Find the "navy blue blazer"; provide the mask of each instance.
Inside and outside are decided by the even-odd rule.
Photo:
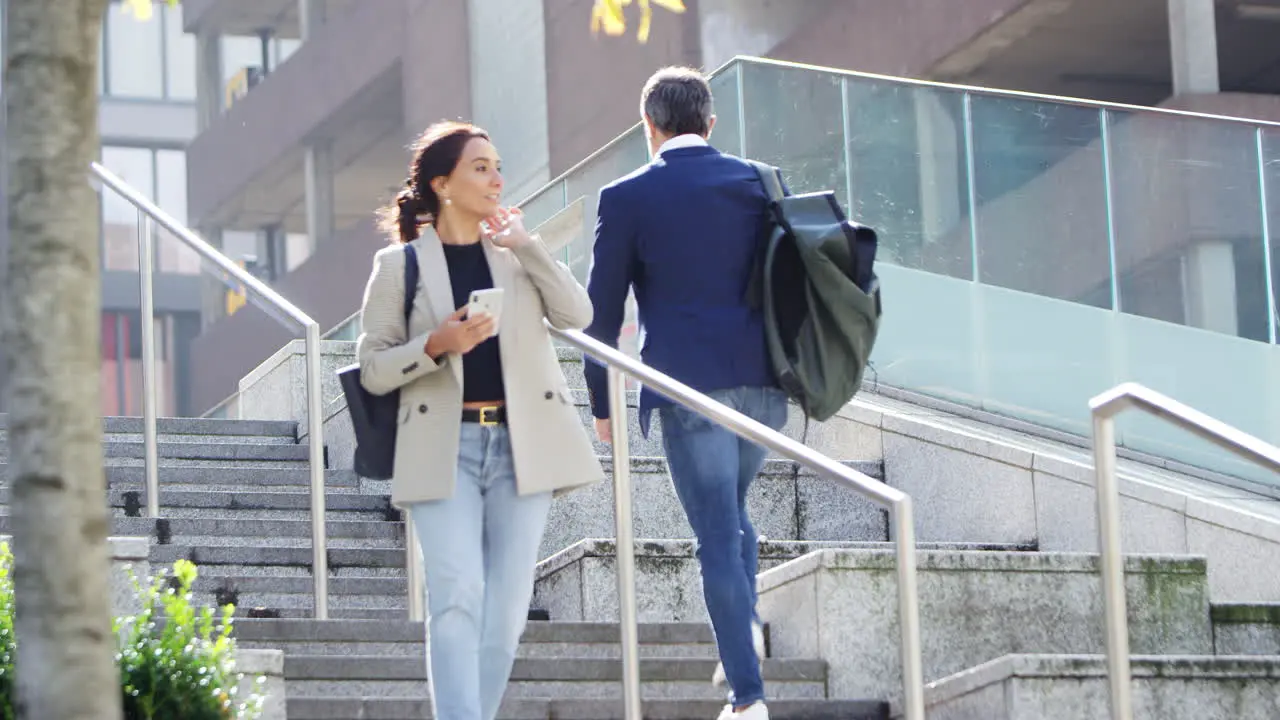
[[[746,304],[746,289],[760,241],[769,201],[753,167],[740,159],[703,146],[670,149],[641,169],[601,189],[588,291],[594,307],[594,321],[585,332],[606,344],[617,347],[628,290],[634,287],[643,342],[641,352],[644,363],[702,392],[744,386],[776,386],[776,380],[768,359],[762,312]],[[602,365],[590,360],[583,365],[594,417],[608,418],[607,374]],[[639,402],[642,429],[647,435],[650,411],[671,402],[644,388]]]

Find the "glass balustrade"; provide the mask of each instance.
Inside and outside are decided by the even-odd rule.
[[[1082,435],[1089,431],[1088,398],[1123,381],[1137,381],[1273,443],[1280,443],[1280,357],[1276,296],[1280,288],[1280,126],[810,68],[741,58],[713,76],[717,118],[713,146],[781,166],[794,192],[833,189],[858,220],[879,230],[885,318],[873,358],[877,381]],[[638,125],[530,198],[523,206],[531,226],[549,222],[567,242],[559,252],[580,279],[587,279],[598,188],[648,162],[646,143]],[[1273,484],[1280,481],[1158,421],[1137,417],[1120,421],[1117,440],[1125,447]],[[355,339],[358,317],[334,330],[336,339]]]

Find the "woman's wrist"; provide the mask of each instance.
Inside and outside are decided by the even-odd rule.
[[[431,333],[424,344],[423,351],[428,357],[434,361],[438,359],[445,352],[439,347],[437,337],[435,333]]]

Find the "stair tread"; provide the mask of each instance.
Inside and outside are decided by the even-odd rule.
[[[404,620],[392,621],[347,619],[321,621],[308,618],[294,619],[249,619],[236,621],[235,632],[238,638],[261,642],[273,641],[342,642],[423,642],[423,624]],[[617,642],[619,637],[618,623],[566,622],[533,621],[527,624],[521,642]],[[642,623],[637,627],[640,643],[652,644],[698,642],[714,642],[714,636],[709,625],[702,623]]]
[[[433,717],[428,698],[337,698],[305,696],[288,697],[287,706],[290,720],[349,720],[357,717],[369,720],[415,720]],[[538,699],[528,698],[506,700],[498,717],[502,720],[600,720],[623,717],[620,699]],[[776,720],[889,720],[888,703],[878,700],[826,700],[773,700],[768,703],[770,716]],[[716,716],[724,705],[722,700],[664,699],[646,699],[641,702],[643,717],[647,720],[704,720]]]
[[[285,660],[285,676],[289,680],[369,681],[394,680],[426,680],[426,667],[421,658],[376,656],[286,655]],[[622,660],[613,658],[526,658],[516,659],[511,676],[512,682],[552,682],[557,681],[590,682],[616,681],[621,678]],[[714,658],[642,658],[639,665],[644,682],[680,681],[704,681],[710,677],[717,663]],[[765,658],[762,665],[764,680],[775,682],[826,682],[827,663],[821,660]]]

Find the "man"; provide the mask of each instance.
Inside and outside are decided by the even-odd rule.
[[[777,385],[768,359],[762,314],[745,300],[769,201],[752,165],[709,147],[707,140],[714,125],[711,88],[698,71],[668,67],[653,75],[642,90],[641,111],[653,162],[600,191],[593,261],[588,288],[596,313],[587,334],[616,347],[629,288],[634,290],[644,335],[642,358],[648,365],[777,430],[785,423],[788,401]],[[641,428],[647,437],[650,413],[657,409],[673,484],[697,538],[705,598],[722,662],[713,681],[728,684],[732,693],[721,720],[767,720],[760,666],[764,642],[755,606],[758,541],[746,511],[747,490],[764,462],[765,451],[701,416],[644,389],[640,401]],[[584,366],[598,435],[607,442],[611,432],[605,369],[590,361]]]

